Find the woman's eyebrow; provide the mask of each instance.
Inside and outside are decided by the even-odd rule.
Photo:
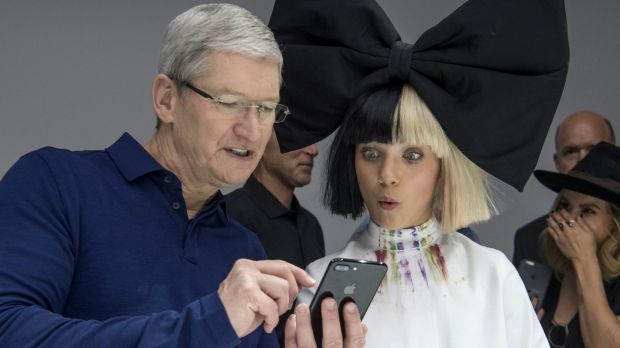
[[[585,207],[590,208],[597,208],[595,209],[600,210],[601,208],[598,204],[594,203],[583,203],[585,204],[580,204],[580,207],[583,208]]]

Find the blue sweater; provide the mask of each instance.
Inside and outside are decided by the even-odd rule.
[[[236,336],[217,293],[218,286],[238,258],[263,259],[264,252],[256,236],[228,216],[220,193],[193,220],[188,220],[179,180],[176,176],[162,167],[129,134],[124,134],[117,142],[104,151],[73,152],[51,148],[43,148],[22,157],[7,173],[0,183],[0,347],[266,347],[277,346],[275,336],[266,334],[261,327],[241,340]]]

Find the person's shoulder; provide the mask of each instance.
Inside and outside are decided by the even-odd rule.
[[[35,154],[41,157],[47,161],[55,165],[63,165],[70,167],[81,164],[91,164],[100,163],[105,159],[110,159],[105,150],[73,150],[51,147],[45,147],[33,152]]]
[[[516,236],[525,235],[535,234],[537,235],[542,232],[542,231],[546,226],[546,219],[547,215],[543,215],[533,220],[519,228],[516,232]]]
[[[21,156],[16,165],[20,165],[32,168],[33,167],[39,167],[54,171],[62,169],[70,169],[74,170],[79,167],[80,163],[87,161],[94,155],[103,151],[88,150],[80,151],[75,151],[47,146],[33,151]]]
[[[242,213],[248,209],[252,209],[255,205],[253,200],[249,196],[250,193],[243,187],[241,187],[229,193],[225,196],[227,209],[234,214]]]
[[[320,225],[318,218],[310,211],[300,204],[299,203],[299,208],[302,213],[303,213],[305,217],[309,219],[314,223],[318,225]]]
[[[545,262],[540,250],[539,241],[540,236],[546,227],[546,215],[543,215],[518,229],[515,234],[513,242],[514,246],[513,257],[513,262],[515,266],[518,266],[520,262],[524,259],[540,262]]]
[[[449,236],[454,242],[462,248],[469,259],[477,263],[491,267],[504,272],[512,270],[514,268],[512,264],[505,254],[501,251],[490,247],[484,246],[475,242],[463,235],[455,232]]]
[[[481,244],[481,241],[479,237],[476,232],[469,227],[464,227],[459,229],[458,228],[457,232],[465,236],[471,240],[479,244]]]
[[[240,199],[247,197],[247,190],[245,190],[243,186],[232,191],[227,194],[226,195],[226,201],[229,202],[234,202]]]
[[[49,146],[47,146],[35,150],[25,154],[19,160],[29,160],[42,159],[48,161],[58,160],[59,159],[72,158],[75,156],[75,152],[67,149],[63,149]]]
[[[269,218],[249,195],[250,193],[243,186],[225,196],[225,200],[226,210],[229,216],[239,224],[250,231],[255,235],[264,231],[265,226],[269,223]]]

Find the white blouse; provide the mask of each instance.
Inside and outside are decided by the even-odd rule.
[[[432,219],[426,223],[411,229],[395,230],[384,229],[371,222],[366,229],[354,234],[343,250],[311,263],[306,270],[319,282],[330,260],[337,257],[381,261],[388,265],[387,274],[363,320],[369,329],[366,339],[366,347],[443,347],[447,348],[462,347],[472,348],[489,347],[497,348],[506,347],[524,348],[549,346],[530,302],[524,286],[515,268],[500,251],[479,245],[458,233],[444,233],[436,220]],[[310,303],[316,287],[309,289],[304,289],[300,295],[300,302]]]

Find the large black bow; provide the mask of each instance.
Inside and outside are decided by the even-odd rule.
[[[470,0],[434,27],[425,32],[414,45],[403,43],[388,17],[374,0],[277,0],[269,24],[282,48],[284,56],[282,102],[290,106],[294,115],[275,127],[282,150],[293,150],[316,142],[328,136],[340,125],[350,102],[363,93],[400,80],[410,83],[428,105],[448,136],[469,159],[494,176],[522,191],[536,163],[562,92],[568,67],[569,54],[564,4],[562,0]]]

